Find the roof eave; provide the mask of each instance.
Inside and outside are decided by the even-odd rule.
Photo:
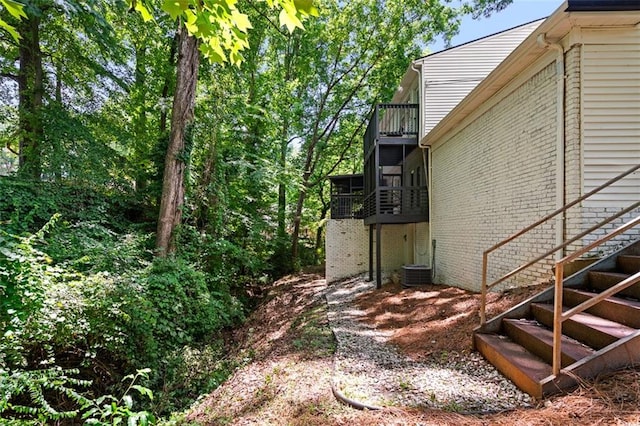
[[[557,42],[563,39],[571,30],[575,26],[580,26],[583,18],[592,18],[595,14],[602,18],[599,23],[603,26],[618,20],[612,18],[620,16],[621,11],[615,10],[607,10],[605,16],[612,17],[611,21],[606,20],[602,12],[593,13],[585,12],[571,12],[568,6],[576,1],[566,1],[534,31],[500,64],[446,116],[427,134],[419,142],[420,147],[426,147],[438,140],[459,123],[471,114],[481,105],[521,72],[543,55],[548,51],[536,41],[542,33],[551,42]],[[633,10],[637,12],[640,21],[640,7],[636,6]],[[635,18],[629,20],[631,23]]]

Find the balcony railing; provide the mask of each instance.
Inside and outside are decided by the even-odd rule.
[[[333,194],[331,197],[331,219],[363,219],[363,194]]]
[[[379,104],[375,108],[365,134],[365,154],[378,138],[383,137],[395,137],[416,138],[418,134],[418,104]]]
[[[426,188],[422,187],[379,187],[373,192],[366,197],[364,201],[364,218],[376,217],[375,222],[393,222],[398,223],[407,222],[412,222],[420,220],[427,220],[428,216],[428,196]]]

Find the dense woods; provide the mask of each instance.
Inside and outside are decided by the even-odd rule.
[[[223,331],[241,321],[251,308],[255,289],[282,275],[323,261],[322,229],[329,212],[328,175],[361,171],[361,137],[374,104],[388,100],[412,59],[421,55],[430,39],[455,35],[462,13],[490,13],[510,1],[478,0],[472,5],[455,8],[445,1],[360,0],[347,2],[329,0],[203,1],[152,1],[0,0],[0,327],[0,418],[20,424],[79,423],[111,424],[119,419],[140,425],[182,410],[198,396],[217,387],[236,366],[224,355]]]

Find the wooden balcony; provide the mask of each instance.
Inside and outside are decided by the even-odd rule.
[[[418,124],[419,110],[417,104],[378,104],[375,109],[367,128],[364,139],[364,216],[365,224],[384,224],[415,223],[428,221],[428,196],[426,186],[426,159],[418,146]]]
[[[363,219],[363,174],[355,174],[353,175],[347,175],[333,176],[329,177],[331,184],[331,219]]]
[[[331,196],[331,219],[363,219],[363,194],[335,194]]]
[[[379,187],[364,199],[364,212],[363,216],[365,225],[376,224],[376,223],[385,224],[415,223],[428,221],[428,195],[426,187]]]
[[[418,129],[418,104],[379,104],[376,107],[366,130],[364,138],[364,148],[365,158],[369,155],[377,143],[393,145],[400,145],[404,144],[417,145]]]

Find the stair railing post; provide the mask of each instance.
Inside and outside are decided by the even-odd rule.
[[[485,251],[483,254],[482,278],[481,295],[480,318],[480,324],[483,325],[486,323],[486,304],[487,282],[487,273],[488,253]]]
[[[562,299],[564,262],[560,261],[555,264],[555,277],[554,300],[554,313],[553,336],[553,354],[552,371],[553,375],[558,376],[561,368],[561,348],[562,326],[562,309],[563,303]]]

